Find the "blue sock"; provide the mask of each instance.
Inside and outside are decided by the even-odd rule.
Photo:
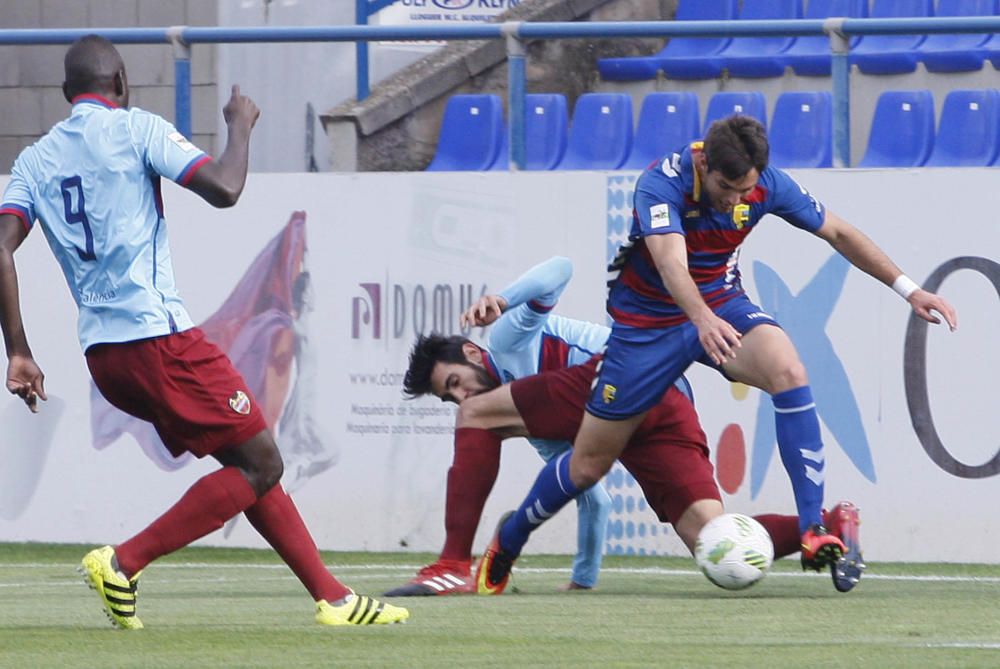
[[[811,525],[822,522],[821,510],[824,490],[824,457],[818,418],[809,385],[785,391],[772,396],[775,413],[776,432],[780,456],[791,482],[799,518],[800,535]]]
[[[567,451],[546,463],[522,504],[500,529],[500,544],[504,551],[515,557],[519,555],[530,533],[582,492],[571,482],[569,474],[569,464],[571,451]]]

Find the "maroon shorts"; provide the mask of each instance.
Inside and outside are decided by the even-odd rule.
[[[705,436],[691,402],[672,386],[656,406],[651,409],[629,441],[619,459],[640,485],[647,502],[662,522],[676,521],[693,502],[704,499],[721,500],[710,459]],[[580,426],[596,368],[596,358],[585,364],[516,380],[511,385],[512,398],[530,434],[537,438],[573,441]]]
[[[86,352],[87,363],[97,388],[112,405],[135,417],[152,423],[166,446],[175,457],[187,451],[201,458],[219,449],[242,444],[267,427],[265,421],[243,378],[220,349],[207,340],[199,327],[179,333],[131,342],[93,345]]]

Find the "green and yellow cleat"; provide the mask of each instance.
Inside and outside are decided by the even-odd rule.
[[[138,573],[129,580],[117,567],[114,550],[111,546],[105,546],[90,552],[84,557],[78,570],[83,575],[88,586],[98,594],[104,607],[106,615],[115,627],[128,630],[143,629],[143,622],[136,616]]]
[[[364,625],[404,623],[409,617],[409,611],[405,608],[399,607],[386,603],[365,595],[352,594],[345,603],[338,606],[333,605],[324,600],[316,601],[316,623],[335,626],[344,625]]]

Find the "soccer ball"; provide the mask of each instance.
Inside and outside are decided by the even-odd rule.
[[[774,551],[770,536],[764,527],[754,519],[742,514],[727,513],[713,519],[702,528],[696,541],[695,552],[696,563],[708,579],[717,586],[730,590],[739,590],[749,587],[763,578],[772,564]]]

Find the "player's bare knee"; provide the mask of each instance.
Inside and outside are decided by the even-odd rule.
[[[261,484],[265,492],[279,483],[283,475],[284,469],[283,461],[276,445],[273,450],[268,453],[261,472]]]
[[[602,479],[610,469],[612,462],[606,462],[602,459],[596,458],[586,458],[576,462],[571,461],[571,465],[570,472],[572,481],[577,488],[582,489],[590,488]]]
[[[224,465],[238,467],[259,498],[278,483],[283,474],[283,464],[280,452],[270,433],[264,430],[245,442],[216,454],[216,458]]]
[[[771,394],[775,394],[783,391],[808,385],[808,376],[805,367],[798,359],[777,367],[771,375]]]

